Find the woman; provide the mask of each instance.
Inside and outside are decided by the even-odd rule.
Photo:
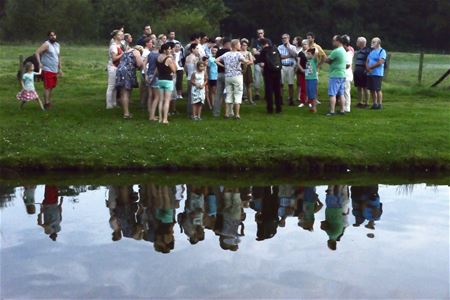
[[[146,84],[148,91],[147,107],[149,114],[149,121],[158,121],[158,118],[154,115],[156,115],[156,110],[159,103],[160,96],[159,83],[157,74],[157,69],[156,65],[157,63],[157,59],[159,56],[160,42],[156,40],[151,40],[152,46],[152,50],[144,61],[145,70]]]
[[[300,102],[299,106],[300,108],[306,105],[307,100],[306,89],[306,85],[305,72],[307,60],[306,57],[306,52],[309,48],[309,44],[308,40],[302,40],[304,41],[297,40],[297,45],[301,45],[301,49],[298,53],[297,64],[297,77],[298,97],[298,101]]]
[[[252,65],[254,61],[254,57],[250,51],[248,50],[249,42],[248,40],[244,38],[245,39],[241,39],[241,53],[247,61],[249,61],[248,65],[245,64],[242,66],[243,74],[244,89],[245,89],[249,104],[255,104],[253,101],[252,93],[253,79],[253,74],[251,66]]]
[[[139,46],[135,46],[135,47],[128,50],[124,53],[120,61],[116,74],[116,88],[120,88],[120,95],[121,103],[123,110],[123,115],[124,119],[130,119],[132,116],[129,111],[129,100],[132,89],[138,87],[138,84],[136,74],[136,69],[142,69],[143,63],[141,55],[143,51],[143,47]]]
[[[159,122],[163,124],[169,124],[168,119],[168,114],[171,98],[172,93],[174,88],[173,79],[174,75],[176,72],[176,66],[175,61],[172,55],[172,48],[170,44],[163,44],[160,50],[160,54],[157,60],[157,71],[159,83],[159,88],[161,92],[161,96],[159,106],[160,117]]]
[[[244,58],[240,51],[241,47],[240,41],[237,39],[233,39],[231,42],[231,50],[216,59],[217,66],[218,65],[225,68],[225,75],[226,97],[225,101],[226,103],[226,112],[225,117],[229,118],[233,116],[233,104],[235,109],[235,118],[240,121],[240,104],[242,103],[243,89],[243,80],[241,63],[247,64],[251,63]]]
[[[121,48],[121,42],[123,39],[123,33],[119,30],[114,30],[111,34],[113,40],[110,45],[109,50],[109,59],[107,68],[108,74],[108,80],[106,96],[106,108],[111,109],[117,106],[117,101],[116,96],[117,94],[115,85],[117,65],[118,67],[120,60],[123,55],[123,52]]]

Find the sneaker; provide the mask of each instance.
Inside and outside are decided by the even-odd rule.
[[[325,115],[328,117],[331,117],[337,115],[335,113],[329,112]]]
[[[320,105],[321,103],[317,98],[316,103],[316,104]]]
[[[336,114],[341,115],[346,115],[346,112],[339,112]]]
[[[358,103],[356,106],[356,108],[363,108],[366,106],[362,103]]]
[[[377,108],[378,109],[380,110],[383,109],[383,105],[381,104],[379,104]]]
[[[373,104],[370,109],[374,110],[378,109],[378,105],[377,104]]]
[[[297,106],[300,108],[301,108],[305,106],[302,102],[300,105]]]

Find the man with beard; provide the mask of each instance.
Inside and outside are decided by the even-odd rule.
[[[62,76],[63,74],[61,66],[60,53],[60,46],[57,40],[57,36],[55,31],[48,31],[48,40],[45,42],[36,50],[35,55],[38,63],[42,70],[42,75],[44,86],[44,107],[47,109],[51,107],[51,98],[53,89],[57,86],[57,79],[58,75]]]

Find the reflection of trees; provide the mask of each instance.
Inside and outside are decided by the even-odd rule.
[[[0,185],[0,208],[2,208],[6,207],[14,200],[15,196],[15,188],[14,186],[4,185]]]

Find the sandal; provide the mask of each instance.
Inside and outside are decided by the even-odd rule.
[[[130,114],[128,115],[124,115],[123,118],[126,119],[132,119],[132,115]]]

